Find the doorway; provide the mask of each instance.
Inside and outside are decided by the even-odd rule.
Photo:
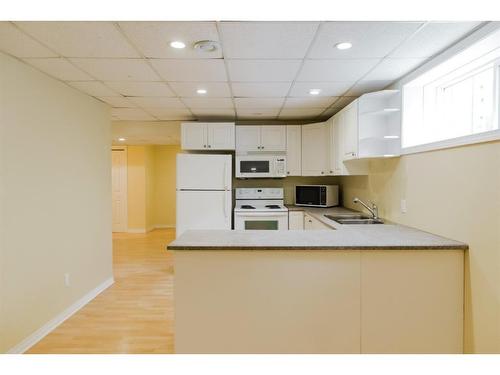
[[[127,232],[128,228],[127,201],[127,151],[126,147],[113,147],[112,150],[112,232]]]

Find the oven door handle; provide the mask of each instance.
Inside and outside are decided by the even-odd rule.
[[[264,217],[271,216],[287,216],[288,214],[288,212],[235,212],[235,216],[251,217],[255,217],[264,216]]]

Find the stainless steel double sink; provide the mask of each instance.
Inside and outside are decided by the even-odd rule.
[[[384,224],[384,222],[380,219],[374,219],[370,217],[363,215],[359,215],[353,214],[355,215],[340,215],[336,216],[332,215],[324,215],[326,218],[337,222],[340,224]]]

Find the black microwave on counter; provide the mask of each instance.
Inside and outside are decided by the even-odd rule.
[[[295,205],[299,206],[322,207],[331,207],[339,205],[339,189],[337,185],[295,185]]]

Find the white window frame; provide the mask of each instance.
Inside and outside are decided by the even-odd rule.
[[[500,140],[500,63],[500,59],[495,61],[495,70],[494,74],[495,84],[495,95],[494,93],[495,111],[494,115],[498,124],[498,128],[493,130],[484,132],[427,143],[419,145],[405,147],[401,147],[401,155],[411,154],[469,145]],[[404,85],[452,57],[457,53],[467,48],[488,34],[492,31],[498,31],[499,27],[499,22],[492,22],[481,30],[475,35],[473,34],[462,41],[449,50],[438,56],[423,66],[402,79],[397,86],[402,89]],[[404,90],[402,90],[401,100],[404,104]],[[405,107],[402,104],[402,113]],[[404,136],[402,131],[402,137]]]

